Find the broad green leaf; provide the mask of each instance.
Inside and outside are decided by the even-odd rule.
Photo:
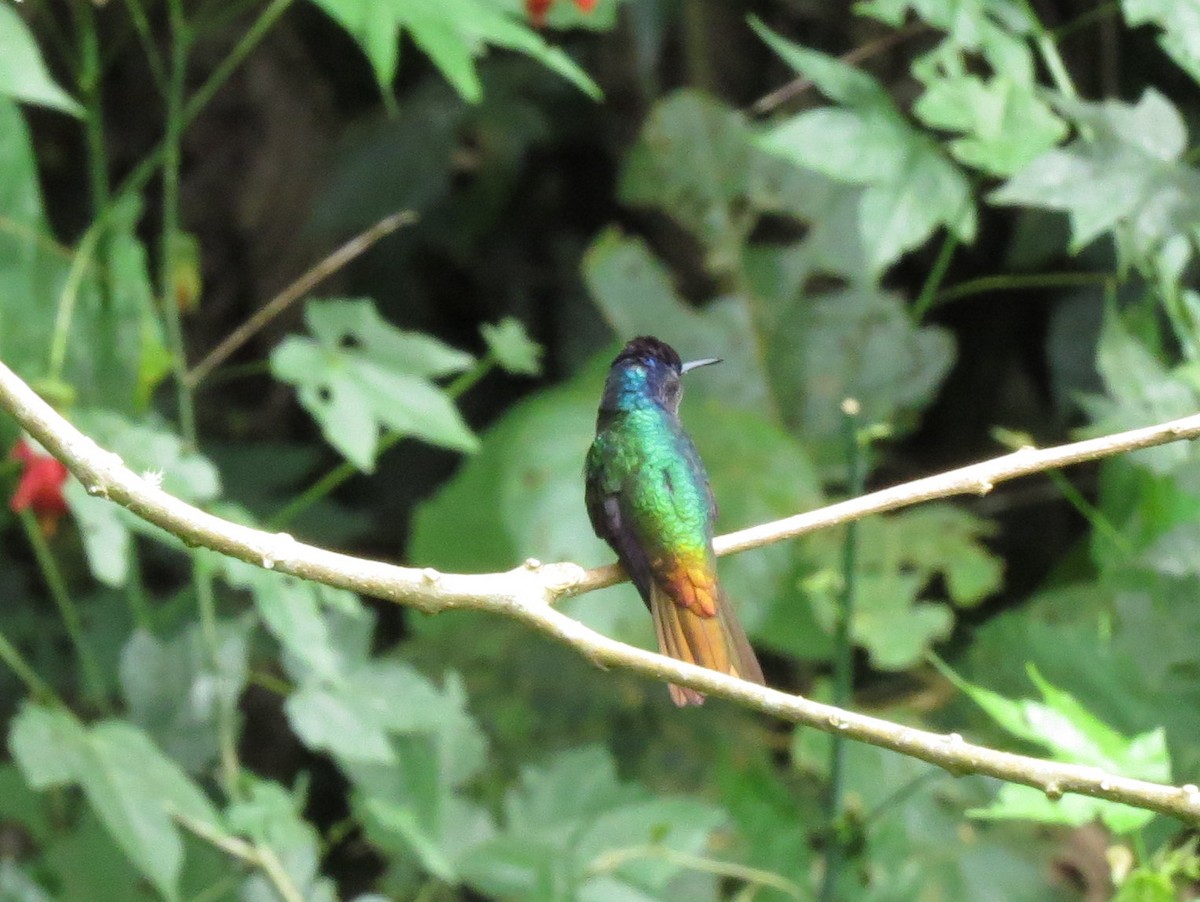
[[[821,176],[798,168],[758,148],[744,114],[696,90],[680,90],[657,102],[625,160],[618,188],[620,199],[627,204],[660,208],[705,244],[707,262],[715,273],[735,273],[740,269],[743,247],[763,213],[777,213],[808,221],[819,220],[829,202],[830,187]]]
[[[855,578],[855,610],[852,632],[855,642],[867,650],[875,667],[884,670],[904,670],[919,664],[935,641],[947,638],[955,620],[951,604],[970,607],[1001,586],[1001,563],[988,553],[981,540],[991,532],[986,523],[948,505],[932,505],[889,516],[870,519],[859,524],[859,552]],[[804,584],[818,620],[826,633],[832,632],[843,588],[835,574],[841,562],[841,536],[824,544],[828,552],[826,570],[810,576]],[[933,587],[945,588],[945,597]]]
[[[307,746],[330,752],[340,759],[388,764],[395,764],[395,757],[387,736],[391,733],[413,730],[432,730],[439,724],[445,700],[429,682],[408,667],[393,661],[361,662],[356,668],[332,680],[310,680],[287,700],[286,709],[290,723]]]
[[[1123,260],[1154,259],[1167,248],[1177,257],[1172,238],[1186,235],[1180,259],[1165,258],[1158,264],[1176,272],[1194,251],[1195,231],[1200,219],[1200,174],[1180,160],[1188,140],[1181,116],[1168,99],[1148,88],[1135,106],[1111,99],[1100,103],[1062,103],[1064,112],[1083,126],[1080,138],[1036,158],[989,197],[994,202],[1063,211],[1069,216],[1073,249],[1078,251],[1106,232],[1114,232]]]
[[[468,854],[464,865],[467,882],[485,894],[518,895],[526,899],[591,898],[601,885],[616,893],[615,898],[654,898],[681,868],[675,860],[649,852],[643,857],[618,854],[632,848],[665,849],[692,855],[703,849],[711,833],[725,819],[719,810],[699,800],[651,796],[641,785],[619,782],[609,752],[593,745],[557,755],[541,768],[524,768],[520,780],[505,796],[503,831]]]
[[[1131,737],[1124,736],[1093,715],[1070,694],[1048,683],[1031,663],[1028,674],[1041,693],[1044,701],[1012,700],[956,677],[954,682],[990,715],[996,722],[1012,734],[1047,748],[1054,760],[1096,767],[1103,771],[1158,782],[1169,782],[1172,772],[1163,728]],[[975,816],[999,819],[1024,819],[1055,823],[1082,824],[1099,817],[1113,832],[1129,833],[1143,826],[1156,816],[1152,812],[1102,800],[1070,795],[1060,800],[1048,800],[1044,792],[1011,784],[1004,786],[993,804],[969,812]]]
[[[135,195],[115,204],[107,221],[106,262],[96,258],[100,245],[92,245],[89,257],[82,262],[69,317],[61,315],[74,252],[58,244],[44,212],[36,164],[28,132],[17,106],[0,95],[0,252],[0,357],[29,380],[43,380],[40,387],[72,401],[130,412],[144,407],[148,392],[162,375],[168,363],[146,271],[144,250],[135,233],[141,204]],[[61,372],[50,373],[50,347],[61,353]]]
[[[1121,883],[1117,892],[1112,898],[1112,902],[1176,902],[1178,894],[1171,876],[1154,872],[1146,868],[1138,868],[1130,873]]]
[[[82,107],[53,80],[46,67],[33,36],[15,7],[9,4],[1,4],[0,9],[0,47],[4,48],[0,56],[0,94],[21,101],[59,110],[78,117],[82,114]]]
[[[797,72],[809,77],[820,92],[844,107],[890,111],[893,106],[887,91],[869,74],[831,56],[793,43],[770,30],[758,18],[752,18],[751,25],[760,38]]]
[[[441,691],[404,665],[387,661],[375,661],[362,665],[343,686],[332,687],[338,705],[352,712],[354,730],[372,730],[385,745],[388,754],[370,757],[358,751],[350,741],[328,736],[329,746],[354,784],[353,802],[374,837],[386,848],[415,855],[427,869],[448,881],[457,881],[459,861],[469,848],[494,834],[489,816],[461,788],[481,771],[487,759],[487,740],[466,709],[467,699],[457,674],[449,674]]]
[[[271,368],[276,377],[297,386],[301,402],[318,421],[327,440],[360,469],[372,471],[382,429],[401,435],[412,435],[438,445],[464,451],[474,451],[479,443],[450,399],[430,378],[462,370],[472,363],[470,355],[449,348],[429,337],[399,330],[379,318],[370,301],[310,301],[305,317],[316,339],[290,336],[271,353]]]
[[[286,652],[285,663],[289,670],[301,675],[311,673],[331,679],[335,679],[347,663],[330,628],[330,622],[322,610],[331,606],[340,607],[337,600],[342,596],[335,591],[292,576],[271,571],[231,558],[218,558],[215,569],[230,585],[250,592],[259,615],[268,629]],[[340,609],[344,618],[374,622],[355,602],[353,612]]]
[[[864,744],[850,742],[846,749],[846,794],[864,810],[870,826],[862,834],[861,860],[870,862],[873,879],[863,888],[852,868],[840,886],[846,898],[860,898],[869,902],[897,902],[912,899],[974,899],[1035,900],[1054,896],[1047,888],[1045,875],[1054,858],[1054,848],[1040,837],[1004,826],[975,822],[965,829],[962,810],[986,801],[991,795],[991,782],[974,776],[952,780],[925,762]]]
[[[0,902],[51,902],[52,897],[23,870],[15,860],[7,857],[0,861]],[[1,41],[4,35],[0,34]]]
[[[1058,143],[1066,133],[1066,126],[1038,94],[1028,49],[1020,44],[1026,63],[1024,67],[1007,67],[986,79],[968,72],[955,47],[949,49],[957,55],[938,69],[931,59],[923,79],[927,88],[914,106],[914,114],[930,126],[961,134],[949,143],[950,151],[959,161],[992,175],[1010,176]]]
[[[166,641],[140,629],[131,636],[121,654],[119,675],[130,721],[153,737],[168,755],[190,773],[201,774],[218,753],[219,719],[236,710],[237,701],[246,683],[249,648],[249,623],[244,620],[219,622],[216,626],[217,648],[210,650],[199,624],[192,623],[180,634]]]
[[[120,587],[126,584],[129,570],[129,555],[132,544],[132,536],[121,508],[107,499],[90,495],[77,480],[69,480],[64,487],[64,495],[80,532],[91,573],[100,583],[112,587]]]
[[[9,749],[26,780],[33,789],[42,790],[72,782],[85,767],[85,759],[88,752],[88,739],[86,731],[72,715],[64,711],[27,703],[13,720],[9,737]]]
[[[165,757],[144,732],[122,721],[104,721],[86,730],[68,713],[27,704],[15,721],[10,741],[16,759],[27,779],[38,788],[79,783],[96,814],[139,871],[167,898],[176,899],[184,850],[174,818],[178,814],[219,831],[218,817],[210,801],[169,758]]]
[[[227,812],[227,819],[231,829],[268,846],[276,854],[288,876],[306,902],[336,902],[337,896],[332,881],[319,875],[320,854],[319,839],[316,829],[302,817],[303,800],[290,795],[277,783],[246,776],[248,790],[245,796],[231,804]],[[247,902],[278,902],[278,894],[270,882],[259,872],[246,879],[240,897]]]
[[[840,181],[864,187],[859,202],[859,227],[872,275],[877,275],[904,253],[924,243],[938,226],[944,226],[966,243],[975,235],[975,211],[970,184],[960,170],[943,155],[937,142],[911,125],[893,103],[885,89],[868,74],[834,58],[788,42],[759,24],[756,30],[786,61],[840,106],[806,111],[770,129],[759,140],[761,148]]]
[[[1110,311],[1106,315],[1096,354],[1096,366],[1109,396],[1085,399],[1085,406],[1094,421],[1089,430],[1097,434],[1126,430],[1189,415],[1200,405],[1200,374],[1191,363],[1171,369],[1130,331],[1117,313]],[[1196,450],[1186,443],[1172,443],[1159,447],[1135,451],[1125,457],[1127,461],[1161,476],[1196,462]]]
[[[84,806],[80,816],[69,831],[59,831],[54,842],[46,847],[42,860],[46,868],[56,879],[56,899],[138,899],[147,895],[160,900],[163,895],[154,891],[130,861],[112,835],[92,810]]]
[[[1196,81],[1200,81],[1200,6],[1190,0],[1122,0],[1121,5],[1125,19],[1131,27],[1150,23],[1159,26],[1159,43],[1167,54]]]
[[[865,423],[884,424],[897,433],[907,431],[915,421],[915,415],[932,400],[955,359],[952,337],[943,328],[914,325],[898,296],[864,288],[848,289],[814,297],[800,296],[780,307],[768,340],[768,362],[773,384],[790,423],[814,449],[822,463],[844,460],[844,416],[840,407],[846,398],[858,399]]]
[[[28,129],[16,103],[0,95],[0,209],[5,217],[0,222],[0,358],[27,378],[44,377],[50,338],[54,325],[56,296],[66,275],[67,262],[59,253],[44,213],[37,166]],[[5,13],[16,14],[5,4]]]
[[[455,349],[428,335],[396,328],[380,316],[373,303],[368,300],[327,300],[309,302],[305,309],[305,322],[320,344],[328,348],[340,347],[359,351],[363,359],[399,373],[421,377],[437,378],[463,371],[475,362],[469,353]]]
[[[495,324],[484,323],[480,329],[489,351],[503,369],[511,373],[532,376],[540,375],[542,371],[541,357],[544,349],[529,337],[522,323],[514,317],[507,317]]]
[[[894,27],[902,26],[910,11],[929,24],[945,32],[960,46],[975,47],[983,42],[988,30],[1002,25],[1014,34],[1026,34],[1032,27],[1029,8],[1017,0],[858,0],[854,7],[857,12],[874,17]]]
[[[399,34],[406,32],[464,98],[477,103],[482,97],[483,90],[474,63],[489,44],[528,55],[571,82],[591,97],[599,97],[599,89],[565,52],[547,44],[539,34],[528,27],[519,13],[504,8],[492,0],[447,0],[433,5],[420,0],[313,0],[355,39],[372,64],[381,91],[388,95],[397,69],[399,53]]]

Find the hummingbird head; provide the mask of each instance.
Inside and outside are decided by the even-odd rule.
[[[641,336],[630,340],[614,360],[609,371],[601,404],[601,413],[630,409],[651,400],[673,414],[677,413],[682,394],[681,375],[694,368],[720,362],[719,358],[708,358],[684,363],[671,345],[651,336]]]

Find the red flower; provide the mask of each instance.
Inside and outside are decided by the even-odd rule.
[[[15,492],[10,501],[10,506],[14,513],[29,509],[34,512],[45,534],[50,535],[56,530],[58,520],[69,511],[62,489],[68,474],[66,467],[56,459],[35,449],[24,439],[20,439],[13,448],[10,457],[23,463],[23,470]]]
[[[526,0],[526,8],[529,18],[536,27],[542,27],[545,23],[546,14],[555,0]],[[597,0],[574,0],[575,4],[582,12],[589,13],[594,9]]]

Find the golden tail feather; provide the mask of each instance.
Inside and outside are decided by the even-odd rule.
[[[664,655],[761,684],[765,682],[760,665],[727,598],[722,591],[713,617],[704,617],[676,603],[656,585],[652,585],[651,608],[660,650]],[[668,687],[674,703],[679,706],[702,704],[706,696],[693,689],[672,684]]]

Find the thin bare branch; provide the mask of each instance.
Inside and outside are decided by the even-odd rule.
[[[611,582],[572,563],[545,564],[532,560],[508,572],[470,575],[400,567],[354,557],[303,544],[285,534],[273,534],[226,521],[184,503],[128,469],[118,457],[75,429],[4,365],[0,363],[0,404],[37,440],[64,463],[91,493],[105,496],[194,546],[203,546],[270,569],[416,607],[430,613],[459,608],[489,612],[517,619],[578,651],[599,666],[618,668],[729,700],[751,710],[845,736],[927,761],[955,774],[981,774],[1037,788],[1055,799],[1068,791],[1129,804],[1200,825],[1200,790],[1194,785],[1175,787],[1110,774],[1093,767],[1048,761],[974,745],[956,733],[936,734],[812,701],[659,655],[603,636],[552,608],[557,599]],[[727,536],[719,544],[724,553],[751,548],[880,511],[962,493],[983,494],[1005,479],[1200,435],[1199,415],[1163,424],[1045,450],[1025,449],[996,459]]]
[[[855,65],[904,42],[910,38],[930,30],[930,26],[923,22],[917,22],[901,30],[889,32],[840,56],[840,61],[851,65]],[[806,76],[799,76],[760,98],[750,106],[749,112],[755,115],[765,115],[790,100],[811,89],[815,84]]]
[[[417,214],[411,211],[403,211],[386,217],[346,242],[308,270],[258,310],[224,339],[203,359],[186,374],[184,382],[189,389],[193,388],[271,321],[325,279],[363,253],[380,240],[403,226],[416,222]]]

